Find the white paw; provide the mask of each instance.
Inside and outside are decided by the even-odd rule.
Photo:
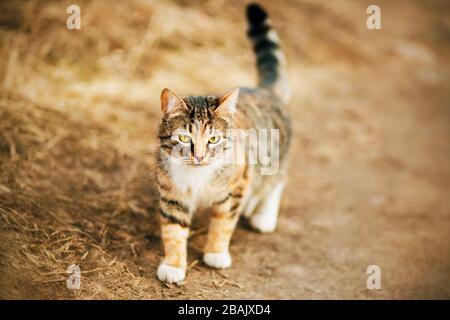
[[[205,253],[203,259],[206,264],[211,267],[218,268],[227,268],[231,266],[232,262],[231,255],[227,252],[223,252],[221,253]]]
[[[185,270],[180,268],[174,267],[167,264],[162,263],[158,268],[157,273],[159,280],[164,282],[171,283],[176,283],[181,281],[184,280],[185,276]]]
[[[274,215],[262,214],[254,214],[250,219],[250,225],[257,230],[263,233],[269,233],[274,231],[276,227],[277,221],[276,216]]]

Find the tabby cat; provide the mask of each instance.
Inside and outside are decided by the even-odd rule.
[[[164,89],[161,95],[162,122],[159,129],[160,149],[158,155],[157,180],[160,197],[161,236],[164,248],[164,258],[157,271],[157,275],[160,280],[169,283],[179,282],[185,278],[187,266],[187,242],[191,220],[195,212],[206,209],[210,211],[210,223],[203,258],[204,263],[215,268],[226,268],[231,266],[232,261],[229,251],[230,238],[240,216],[248,217],[250,226],[261,232],[272,232],[276,227],[278,212],[286,174],[287,158],[291,135],[290,122],[285,109],[290,93],[284,68],[285,60],[280,48],[277,35],[272,28],[266,12],[258,4],[252,4],[247,7],[247,17],[249,25],[248,36],[252,42],[257,61],[259,84],[257,88],[241,88],[232,90],[221,96],[180,96],[172,90]],[[227,150],[237,150],[236,145],[245,143],[235,137],[231,132],[249,130],[274,129],[278,132],[277,137],[278,166],[275,174],[261,174],[261,162],[251,163],[247,161],[224,161]],[[256,149],[257,145],[250,145],[248,149]],[[240,152],[248,152],[247,148],[242,148]],[[268,148],[272,153],[276,150]]]

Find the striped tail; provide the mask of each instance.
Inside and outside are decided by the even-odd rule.
[[[253,49],[257,58],[257,64],[259,79],[259,86],[272,90],[285,104],[290,100],[291,93],[285,69],[286,63],[284,55],[280,48],[278,35],[272,27],[268,15],[264,9],[257,4],[251,4],[247,6],[247,18],[249,25],[248,33],[247,34],[253,45]]]

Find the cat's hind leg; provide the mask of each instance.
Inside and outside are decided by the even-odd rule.
[[[273,232],[276,228],[281,198],[282,192],[284,188],[284,182],[281,181],[276,184],[274,188],[269,190],[265,195],[266,196],[261,197],[260,202],[254,213],[251,217],[249,221],[250,225],[257,230],[264,233]]]
[[[249,219],[254,213],[257,207],[260,200],[259,199],[256,195],[252,194],[250,194],[243,208],[242,212],[242,216],[245,218]]]

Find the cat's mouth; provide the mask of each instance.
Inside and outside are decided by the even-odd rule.
[[[211,163],[188,163],[187,165],[191,167],[205,167],[211,165]]]
[[[181,164],[190,168],[204,168],[213,165],[217,163],[217,161],[213,159],[204,159],[201,161],[199,161],[195,159],[190,158],[186,158],[184,159],[180,159],[177,161],[182,161],[178,163]]]
[[[184,165],[191,167],[195,167],[199,168],[208,166],[212,164],[214,162],[212,161],[204,161],[204,160],[200,162],[198,160],[186,159],[183,162]]]

